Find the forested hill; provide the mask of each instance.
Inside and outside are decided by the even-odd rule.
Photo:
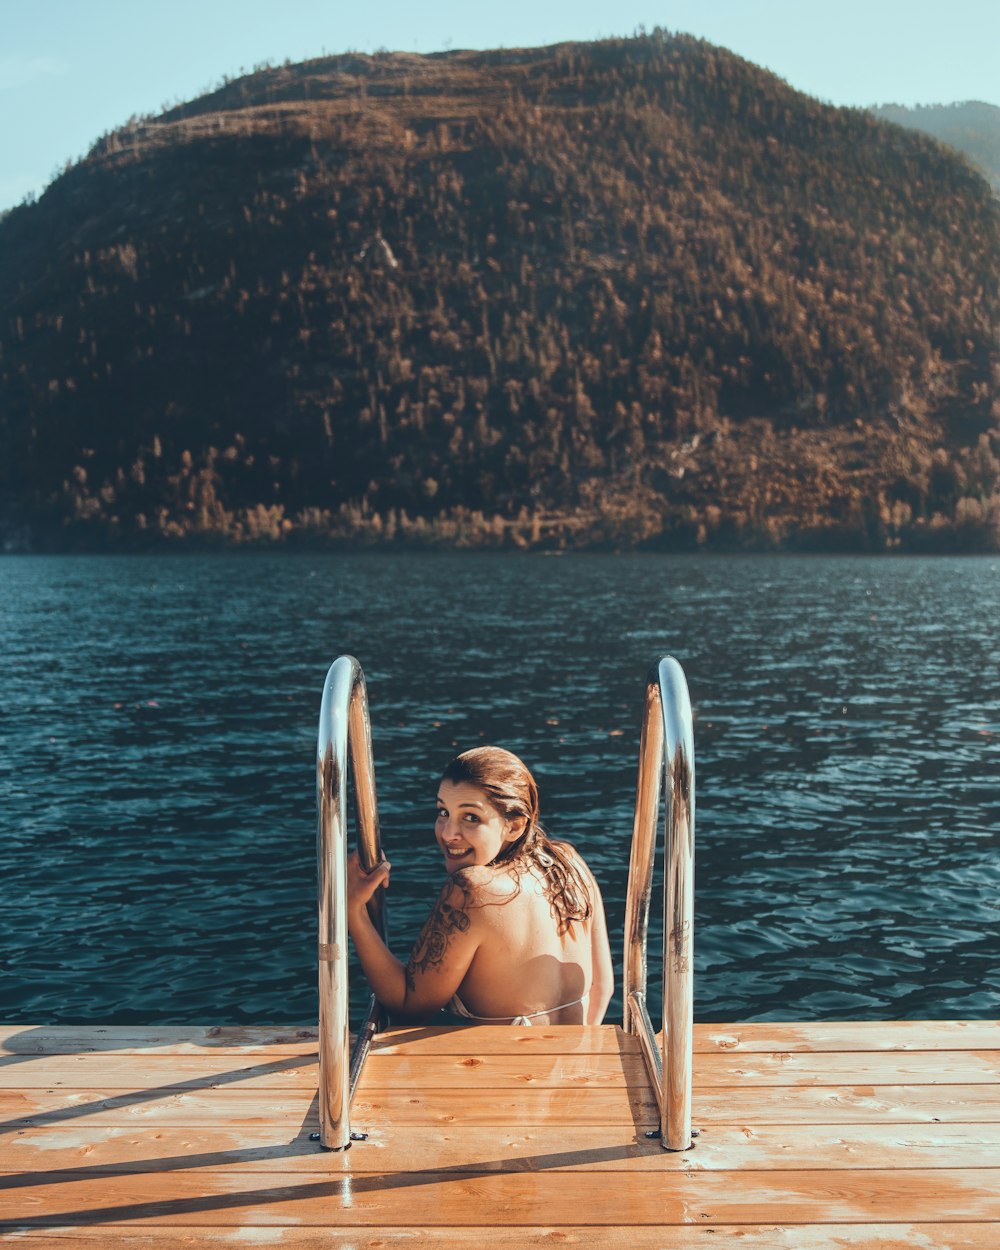
[[[105,137],[42,195],[0,220],[0,519],[8,549],[240,541],[584,545],[995,548],[1000,534],[1000,414],[997,409],[1000,210],[985,181],[933,140],[854,111],[829,108],[733,55],[700,41],[657,33],[637,38],[523,51],[337,57],[262,70],[155,118],[140,119]]]
[[[922,131],[939,139],[967,156],[983,173],[991,183],[996,193],[1000,195],[1000,107],[983,102],[968,101],[946,105],[928,105],[911,108],[892,104],[884,105],[871,109],[875,116],[897,124]]]

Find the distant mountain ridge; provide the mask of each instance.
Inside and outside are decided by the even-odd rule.
[[[909,107],[891,104],[871,108],[873,115],[890,122],[931,135],[963,153],[980,169],[990,182],[995,192],[1000,193],[1000,107],[977,101],[969,101],[961,103]]]
[[[258,541],[548,546],[995,548],[1000,538],[1000,208],[981,178],[937,142],[857,111],[827,107],[740,58],[697,39],[654,35],[528,50],[335,57],[255,72],[188,104],[109,133],[37,200],[0,220],[0,531],[7,546],[45,548]]]

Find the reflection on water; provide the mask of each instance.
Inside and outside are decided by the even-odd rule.
[[[518,751],[537,771],[549,831],[579,843],[603,884],[618,960],[644,677],[650,664],[669,651],[685,665],[694,705],[697,767],[696,1015],[700,1020],[991,1017],[1000,1014],[1000,680],[1000,561],[992,558],[938,559],[453,556],[7,558],[0,562],[0,793],[5,831],[0,882],[0,1019],[15,1022],[309,1022],[315,1018],[314,749],[322,677],[337,653],[357,654],[367,673],[384,839],[394,863],[389,919],[398,953],[406,954],[442,872],[430,837],[437,775],[456,748],[492,740]]]

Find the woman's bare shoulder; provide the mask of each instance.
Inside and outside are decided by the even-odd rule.
[[[509,873],[490,865],[473,865],[461,869],[450,875],[446,888],[450,884],[464,896],[468,908],[482,907],[506,901],[517,892],[518,886]]]

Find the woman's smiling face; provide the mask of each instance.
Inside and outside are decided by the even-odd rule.
[[[443,852],[447,871],[451,873],[468,866],[489,864],[507,843],[516,839],[523,831],[523,817],[508,822],[489,802],[480,788],[467,782],[455,783],[445,780],[440,783],[437,799],[437,818],[435,824],[435,836]]]

